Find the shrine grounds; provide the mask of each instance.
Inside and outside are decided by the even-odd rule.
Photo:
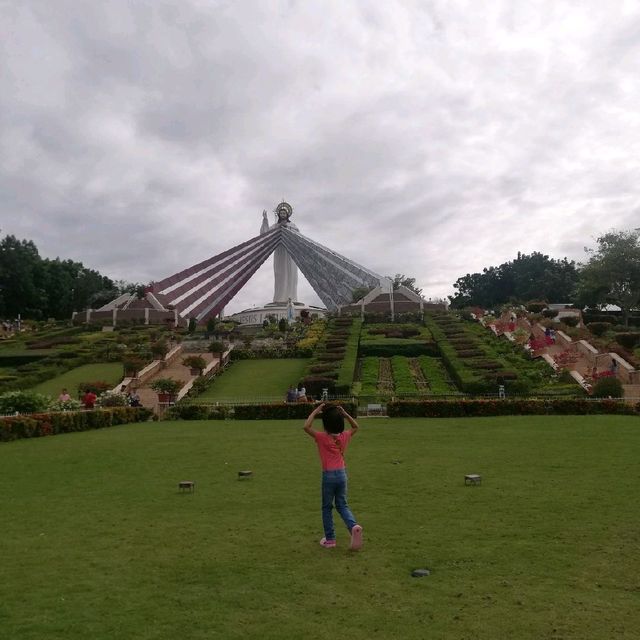
[[[349,553],[347,533],[339,528],[337,549],[320,548],[319,467],[314,442],[303,433],[299,422],[153,422],[0,444],[0,478],[0,629],[5,640],[167,639],[370,639],[583,639],[636,638],[640,622],[640,510],[636,503],[640,476],[640,421],[634,416],[529,416],[473,419],[361,419],[361,430],[347,452],[350,477],[350,504],[365,529],[365,546],[360,553]],[[194,493],[180,493],[176,484],[183,479],[197,482]],[[481,473],[481,486],[464,486],[464,475]],[[429,577],[411,578],[415,568],[430,568]],[[253,479],[238,480],[238,470],[253,470]]]

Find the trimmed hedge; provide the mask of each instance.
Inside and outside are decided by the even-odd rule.
[[[312,355],[312,348],[306,348],[280,349],[275,348],[254,350],[250,349],[242,349],[234,348],[230,353],[230,357],[232,361],[238,360],[255,359],[287,359],[310,358]]]
[[[362,320],[358,320],[352,321],[350,334],[347,340],[346,350],[339,372],[338,378],[335,384],[335,393],[338,395],[347,395],[350,391],[353,383],[357,361],[360,336],[362,325]]]
[[[9,441],[23,438],[27,438],[103,428],[123,424],[146,421],[153,415],[152,411],[143,407],[113,407],[115,408],[87,411],[78,411],[43,413],[6,417],[0,418],[0,441]]]
[[[389,358],[397,355],[401,355],[407,357],[418,357],[422,355],[436,356],[439,355],[436,347],[434,343],[419,341],[412,341],[400,339],[394,340],[388,338],[383,341],[377,342],[373,341],[369,342],[360,342],[359,357],[384,357]]]
[[[622,332],[616,334],[615,338],[616,342],[622,346],[627,349],[632,350],[640,343],[640,332]]]
[[[223,420],[229,417],[229,408],[225,406],[193,405],[175,405],[165,412],[164,418],[168,420]]]
[[[280,403],[276,404],[244,405],[235,405],[232,418],[239,420],[269,420],[292,419],[305,420],[309,415],[316,405],[312,403]],[[351,416],[357,417],[357,405],[345,402],[346,403],[335,403],[342,405]]]
[[[571,399],[489,399],[437,400],[409,401],[401,400],[387,403],[387,410],[389,417],[470,417],[512,415],[567,415],[612,414],[637,415],[640,411],[640,403],[634,407],[626,403],[613,400],[593,400],[573,398]]]

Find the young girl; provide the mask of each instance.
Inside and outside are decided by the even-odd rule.
[[[350,550],[359,550],[362,545],[362,528],[356,521],[347,504],[347,477],[344,458],[345,451],[352,437],[358,431],[358,423],[340,406],[329,406],[323,403],[315,408],[308,417],[304,425],[304,431],[316,441],[322,465],[322,519],[325,536],[319,541],[324,548],[332,548],[336,546],[336,541],[332,510],[334,505],[351,534]],[[324,432],[312,430],[313,421],[321,412]],[[345,417],[351,426],[350,431],[344,432],[344,423]]]

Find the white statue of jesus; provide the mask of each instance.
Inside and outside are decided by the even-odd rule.
[[[287,304],[289,300],[295,302],[297,299],[297,292],[298,270],[296,265],[284,246],[278,245],[274,252],[274,295],[273,302]],[[278,225],[284,225],[297,231],[298,229],[289,219],[292,213],[292,207],[287,203],[281,202],[276,209],[277,220],[273,225],[269,226],[266,209],[263,212],[263,219],[260,231],[261,235]]]

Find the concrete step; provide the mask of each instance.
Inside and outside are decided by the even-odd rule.
[[[159,407],[157,393],[150,388],[154,381],[161,378],[171,378],[180,382],[183,386],[198,376],[192,376],[189,368],[181,364],[182,360],[188,356],[195,355],[203,357],[207,363],[213,361],[213,355],[209,353],[182,353],[179,358],[165,368],[160,370],[157,374],[147,380],[142,386],[138,388],[138,392],[142,405],[158,413]]]

